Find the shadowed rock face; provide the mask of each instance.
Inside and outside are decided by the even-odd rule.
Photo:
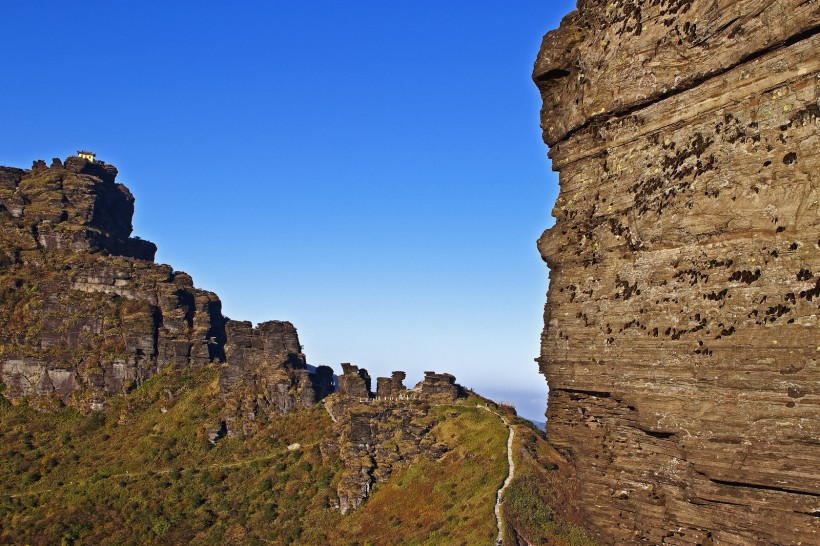
[[[318,386],[319,373],[313,375],[308,371],[305,357],[302,353],[296,329],[290,322],[272,321],[259,324],[255,329],[249,321],[237,321],[229,320],[226,324],[227,342],[225,346],[227,361],[220,375],[219,384],[222,391],[229,394],[227,398],[234,403],[233,412],[228,404],[228,415],[242,414],[243,430],[247,432],[260,411],[269,414],[285,414],[296,409],[309,407],[316,403],[320,395],[325,395]],[[228,435],[238,431],[229,425]]]
[[[419,387],[420,391],[423,396],[446,400],[454,400],[460,396],[460,386],[456,384],[454,375],[446,373],[438,373],[431,371],[426,371],[425,376]]]
[[[292,324],[272,321],[253,329],[249,323],[230,321],[228,330],[232,335],[229,345],[220,301],[215,294],[195,288],[191,276],[152,262],[157,247],[152,243],[131,237],[134,198],[126,187],[116,183],[116,167],[71,156],[64,163],[55,158],[50,167],[38,160],[30,170],[0,167],[0,373],[7,398],[34,397],[36,404],[62,403],[101,410],[107,396],[127,392],[165,367],[201,367],[213,362],[225,362],[227,347],[232,357],[222,376],[223,391],[241,381],[236,391],[260,394],[259,399],[279,413],[315,401],[314,389]]]
[[[393,371],[390,378],[382,377],[377,377],[377,397],[393,397],[402,395],[406,392],[406,388],[403,383],[403,382],[406,377],[406,373],[402,371]]]
[[[547,431],[551,441],[575,460],[585,520],[603,543],[699,544],[810,543],[820,542],[820,380],[818,320],[820,305],[820,133],[818,126],[820,79],[820,3],[795,0],[717,2],[690,0],[624,2],[585,1],[545,38],[533,74],[544,101],[541,120],[554,168],[560,172],[561,191],[553,212],[557,222],[537,243],[551,273],[539,364],[550,385]]]
[[[359,367],[348,363],[341,363],[343,373],[339,378],[339,394],[356,398],[368,399],[372,396],[371,387],[371,378],[366,369],[359,369]]]
[[[0,166],[0,213],[5,212],[2,225],[6,252],[33,250],[65,250],[79,252],[96,252],[153,261],[156,250],[155,244],[136,238],[131,238],[134,197],[124,185],[114,183],[118,170],[112,165],[95,163],[76,157],[69,157],[64,164],[56,158],[49,169],[42,161],[36,161],[30,171]]]

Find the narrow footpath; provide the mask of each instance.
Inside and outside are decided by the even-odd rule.
[[[514,430],[503,416],[491,410],[487,406],[480,405],[477,406],[489,412],[494,414],[500,418],[509,431],[507,443],[507,455],[509,470],[507,477],[498,491],[494,510],[497,522],[498,535],[496,542],[496,546],[502,546],[503,542],[503,526],[501,510],[502,497],[504,492],[514,477],[515,469],[513,458],[513,443],[515,434]]]

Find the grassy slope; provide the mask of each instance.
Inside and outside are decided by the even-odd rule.
[[[581,519],[578,512],[575,477],[571,464],[558,453],[545,439],[542,432],[520,419],[511,419],[511,425],[515,428],[516,434],[513,449],[513,455],[516,468],[515,477],[505,492],[504,501],[502,505],[505,522],[504,544],[516,544],[516,537],[520,542],[535,546],[547,545],[554,546],[591,546],[596,543],[580,528]]]
[[[335,457],[323,457],[319,445],[324,438],[336,438],[339,432],[321,406],[268,421],[251,437],[223,439],[212,449],[206,441],[210,416],[219,414],[220,400],[216,395],[217,368],[191,373],[174,372],[155,377],[128,396],[115,399],[109,411],[85,416],[69,408],[48,414],[0,400],[0,543],[41,544],[342,544],[347,545],[444,544],[493,545],[496,531],[493,510],[495,493],[507,474],[506,448],[507,430],[499,418],[474,406],[485,401],[473,397],[454,405],[433,406],[430,413],[434,426],[430,433],[450,450],[438,461],[425,460],[396,468],[390,481],[377,485],[367,502],[358,510],[344,518],[333,506],[341,466]],[[286,446],[298,441],[302,448],[291,452]]]
[[[497,531],[493,510],[496,492],[507,474],[506,447],[507,429],[495,415],[474,408],[477,400],[472,397],[461,404],[434,407],[433,411],[441,420],[431,433],[451,449],[438,461],[424,460],[395,474],[389,482],[380,486],[362,509],[343,519],[331,535],[333,544],[390,545],[402,544],[411,545],[472,545],[493,544]]]
[[[322,461],[318,446],[322,437],[331,434],[332,422],[320,406],[267,424],[263,432],[248,438],[226,439],[210,450],[206,439],[207,416],[217,414],[219,401],[215,394],[216,369],[195,374],[169,374],[153,378],[130,396],[117,400],[109,412],[84,416],[70,409],[53,414],[39,413],[25,406],[0,407],[0,543],[128,544],[163,543],[223,544],[286,543],[322,544],[325,530],[341,517],[329,507],[333,493],[331,483],[339,466]],[[299,441],[303,449],[288,451],[287,445]],[[177,393],[170,402],[168,390]]]

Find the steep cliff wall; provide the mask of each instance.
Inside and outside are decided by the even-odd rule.
[[[807,544],[820,542],[820,349],[818,314],[820,299],[820,55],[820,4],[814,0],[666,0],[611,2],[587,0],[544,39],[533,77],[543,97],[542,128],[562,188],[553,212],[557,224],[542,235],[538,246],[551,271],[539,366],[549,381],[548,432],[551,441],[575,460],[585,519],[603,543],[700,544]]]
[[[243,409],[246,419],[263,405],[266,410],[283,413],[315,401],[313,375],[308,373],[294,327],[286,322],[265,323],[254,330],[249,323],[229,321],[221,314],[221,302],[215,294],[195,288],[191,277],[168,266],[153,263],[156,245],[131,236],[134,198],[126,187],[115,182],[116,167],[71,156],[64,163],[56,158],[49,167],[39,160],[28,170],[0,166],[0,376],[8,398],[31,397],[36,405],[63,404],[102,410],[109,396],[128,392],[163,368],[202,367],[211,363],[224,365],[221,382],[223,392],[233,391],[235,404]],[[226,363],[226,349],[231,357]]]

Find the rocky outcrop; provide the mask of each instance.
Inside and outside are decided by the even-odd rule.
[[[344,467],[337,488],[339,508],[343,514],[356,509],[367,499],[373,486],[380,482],[387,482],[397,464],[409,464],[421,457],[436,459],[443,455],[445,448],[428,434],[437,420],[430,410],[436,405],[449,404],[466,395],[464,389],[456,383],[454,375],[425,372],[425,378],[411,390],[406,389],[403,383],[407,373],[400,371],[393,371],[390,378],[382,377],[377,378],[378,389],[375,398],[370,391],[370,377],[367,371],[349,363],[342,363],[343,375],[339,377],[339,390],[324,400],[325,407],[338,426],[340,437],[338,441],[329,439],[324,443],[322,450],[328,460],[340,459]]]
[[[116,167],[71,156],[64,163],[56,158],[49,167],[37,160],[30,171],[0,166],[0,376],[8,398],[32,397],[37,405],[68,404],[83,408],[102,409],[107,396],[128,392],[163,368],[199,368],[214,363],[224,363],[221,390],[238,394],[234,399],[246,418],[260,409],[280,414],[312,403],[329,392],[332,373],[323,375],[325,386],[308,370],[293,326],[285,322],[266,322],[255,329],[247,322],[227,321],[221,312],[221,302],[215,294],[195,288],[191,276],[152,262],[156,248],[152,243],[131,237],[134,198],[125,186],[116,183]]]
[[[30,171],[0,166],[0,212],[5,213],[2,222],[5,260],[12,261],[22,252],[37,250],[66,250],[78,252],[97,252],[152,261],[157,247],[148,241],[131,237],[134,197],[124,185],[115,183],[117,170],[114,166],[85,160],[77,157],[69,157],[64,164],[56,157],[49,169],[43,161],[35,161]]]
[[[232,404],[226,405],[226,433],[231,435],[239,431],[231,417],[241,414],[242,432],[248,432],[261,411],[267,415],[286,414],[296,409],[309,407],[331,392],[332,370],[324,366],[317,369],[309,369],[294,326],[290,322],[272,321],[261,323],[255,329],[251,323],[229,320],[226,324],[227,341],[224,348],[227,361],[222,368],[219,381],[220,388]]]
[[[448,373],[438,373],[431,371],[426,371],[424,378],[418,387],[418,389],[423,397],[446,401],[451,401],[455,400],[462,394],[460,386],[455,381],[455,377]]]
[[[322,446],[322,452],[328,461],[341,460],[343,468],[337,488],[338,506],[343,515],[354,510],[366,500],[374,486],[389,479],[397,465],[411,463],[422,457],[435,460],[446,452],[446,447],[429,434],[436,422],[436,418],[430,411],[430,401],[404,399],[400,401],[393,399],[383,399],[362,403],[356,398],[336,394],[326,399],[325,405],[336,422],[340,435],[338,439],[326,439]]]
[[[575,462],[584,518],[602,543],[701,544],[808,544],[820,541],[820,443],[820,376],[817,316],[820,299],[820,135],[818,117],[820,102],[820,3],[802,0],[715,2],[684,0],[611,2],[585,1],[544,39],[533,74],[543,99],[542,128],[562,188],[553,212],[557,223],[539,239],[539,248],[551,271],[539,366],[549,381],[548,436]]]
[[[342,395],[357,398],[368,399],[372,396],[371,387],[371,378],[366,369],[360,369],[356,366],[349,363],[341,363],[343,373],[339,378],[339,393]]]
[[[376,396],[380,398],[393,397],[402,395],[406,392],[406,388],[403,383],[403,382],[406,377],[406,373],[402,371],[394,371],[390,378],[384,377],[377,377],[377,389]]]

